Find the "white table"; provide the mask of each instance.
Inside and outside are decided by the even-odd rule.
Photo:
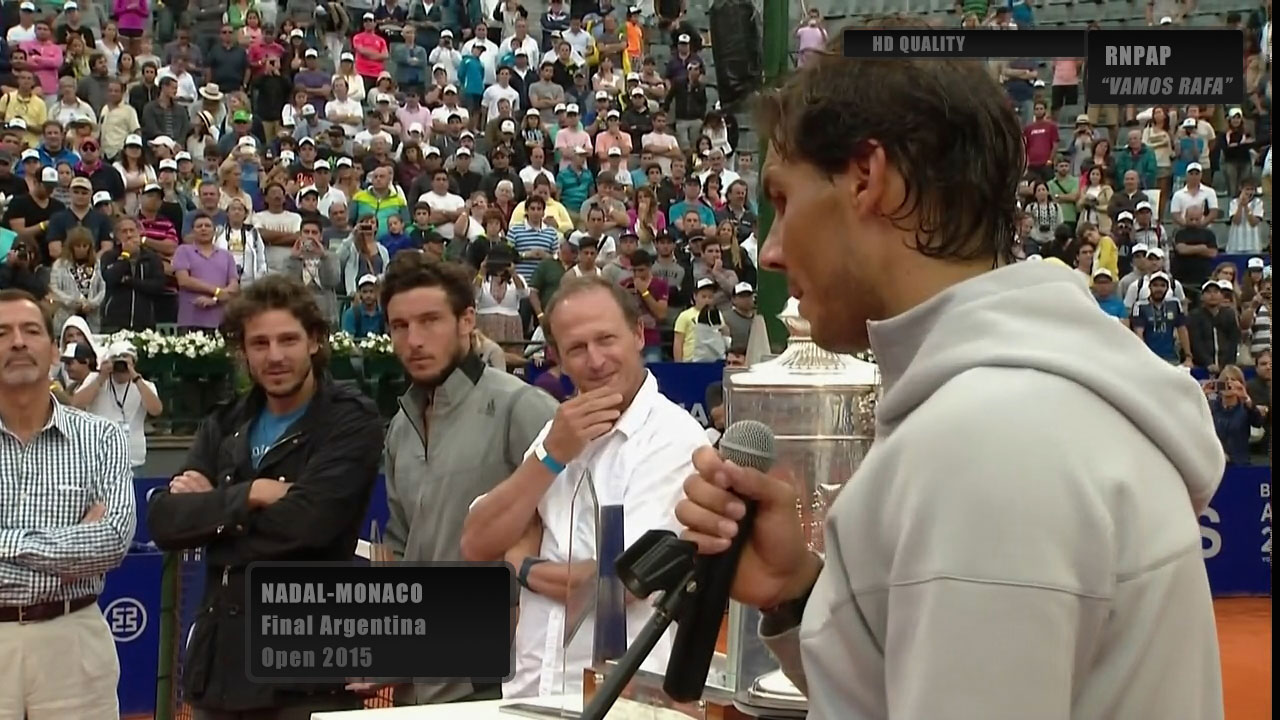
[[[522,716],[500,711],[501,706],[522,703],[569,710],[580,712],[582,708],[581,696],[553,696],[541,698],[527,698],[442,704],[366,710],[312,713],[312,720],[503,720],[519,720]]]

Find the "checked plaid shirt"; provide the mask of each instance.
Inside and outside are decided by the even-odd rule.
[[[25,447],[0,421],[0,606],[22,606],[75,599],[102,593],[105,573],[121,565],[134,533],[136,521],[135,498],[127,438],[120,427],[106,419],[53,402],[53,411],[47,424]],[[83,524],[79,521],[95,502],[106,505],[105,517],[96,522]]]

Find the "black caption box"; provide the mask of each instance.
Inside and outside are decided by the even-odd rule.
[[[1084,58],[1086,50],[1086,31],[1082,29],[1053,29],[1014,31],[959,29],[950,30],[932,29],[899,29],[849,28],[843,32],[843,53],[845,57],[864,59],[948,59]]]
[[[1088,32],[1085,93],[1087,102],[1097,104],[1235,104],[1242,102],[1246,92],[1243,75],[1243,31],[1228,29],[1156,29]]]
[[[519,598],[511,567],[504,563],[271,563],[254,563],[247,568],[247,676],[255,682],[294,683],[403,680],[436,681],[460,679],[498,682],[512,676],[512,610]]]

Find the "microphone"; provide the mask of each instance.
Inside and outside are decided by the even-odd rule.
[[[730,589],[744,545],[751,534],[756,512],[755,502],[743,499],[747,511],[738,523],[738,531],[727,550],[716,555],[698,557],[695,576],[698,589],[688,612],[677,620],[678,626],[665,676],[663,690],[676,702],[691,702],[699,700],[702,696],[719,632],[728,604]],[[775,461],[775,439],[773,430],[759,421],[745,420],[734,423],[727,428],[720,441],[720,453],[723,458],[740,466],[767,472]]]

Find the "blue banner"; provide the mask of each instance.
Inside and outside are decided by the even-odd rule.
[[[1200,516],[1203,552],[1214,596],[1247,595],[1270,595],[1272,590],[1271,573],[1271,507],[1270,502],[1271,470],[1269,466],[1231,467],[1227,469],[1224,478],[1208,508]]]
[[[120,669],[120,676],[117,693],[122,716],[138,714],[153,715],[155,708],[159,663],[161,596],[163,565],[163,553],[140,550],[128,553],[120,567],[107,575],[104,590],[98,601],[107,624],[115,641]]]

